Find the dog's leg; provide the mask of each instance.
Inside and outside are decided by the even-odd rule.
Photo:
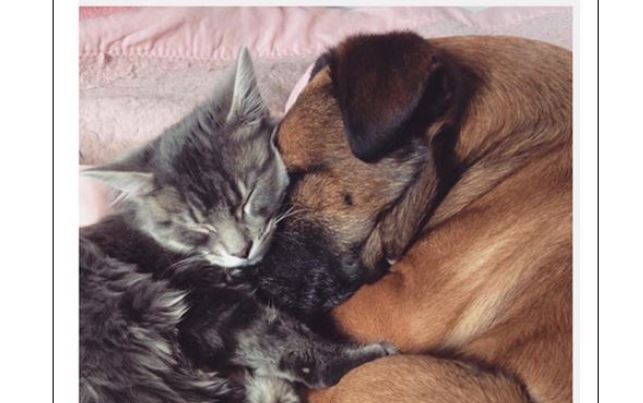
[[[430,356],[408,355],[400,355],[374,361],[361,366],[350,372],[334,387],[323,390],[310,392],[308,398],[309,403],[386,403],[390,402],[405,403],[459,403],[463,402],[474,403],[480,402],[525,403],[533,402],[521,384],[515,379],[500,372],[483,369],[470,364],[454,360],[437,358]]]

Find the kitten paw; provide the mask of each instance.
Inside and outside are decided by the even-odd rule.
[[[400,354],[398,348],[391,343],[387,342],[381,342],[377,344],[384,350],[385,353],[384,356]]]
[[[249,278],[247,271],[242,268],[225,268],[223,269],[225,276],[225,280],[224,278],[226,284],[232,286],[236,286],[242,284],[247,283]]]
[[[294,388],[290,383],[282,379],[270,377],[252,376],[248,376],[246,382],[247,396],[246,403],[300,403],[301,401]]]
[[[366,345],[362,347],[362,353],[364,353],[372,355],[374,359],[397,354],[399,353],[399,350],[392,344],[388,342],[380,342]]]
[[[316,386],[316,388],[327,387],[334,385],[347,373],[352,369],[371,361],[398,353],[398,349],[390,343],[386,342],[381,342],[361,346],[354,348],[327,362],[322,372],[321,381]]]

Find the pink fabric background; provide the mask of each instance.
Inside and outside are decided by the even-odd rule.
[[[572,9],[559,7],[489,8],[478,12],[462,8],[349,8],[201,7],[81,7],[79,12],[80,26],[80,165],[93,165],[103,163],[159,134],[208,95],[222,71],[233,62],[240,46],[248,46],[254,60],[262,93],[271,109],[277,114],[282,113],[291,90],[317,55],[347,35],[359,32],[383,32],[396,29],[411,29],[426,37],[461,35],[510,35],[542,40],[571,49],[572,39]],[[95,221],[108,210],[106,190],[93,182],[81,178],[81,226]]]

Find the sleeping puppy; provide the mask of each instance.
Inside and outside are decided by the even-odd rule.
[[[570,52],[541,42],[505,37],[460,37],[426,40],[410,32],[351,37],[318,59],[308,84],[281,123],[276,140],[293,179],[290,203],[293,209],[263,266],[259,267],[259,293],[305,318],[351,298],[332,311],[334,322],[343,333],[362,342],[389,340],[407,354],[378,360],[351,371],[336,387],[310,395],[313,402],[524,402],[533,401],[566,402],[571,400],[572,358],[572,245],[571,241],[572,181],[572,80]]]

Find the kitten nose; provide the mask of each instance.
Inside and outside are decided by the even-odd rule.
[[[240,250],[235,252],[231,252],[231,255],[240,258],[244,259],[248,257],[251,249],[252,247],[252,242],[249,242],[243,246]]]

